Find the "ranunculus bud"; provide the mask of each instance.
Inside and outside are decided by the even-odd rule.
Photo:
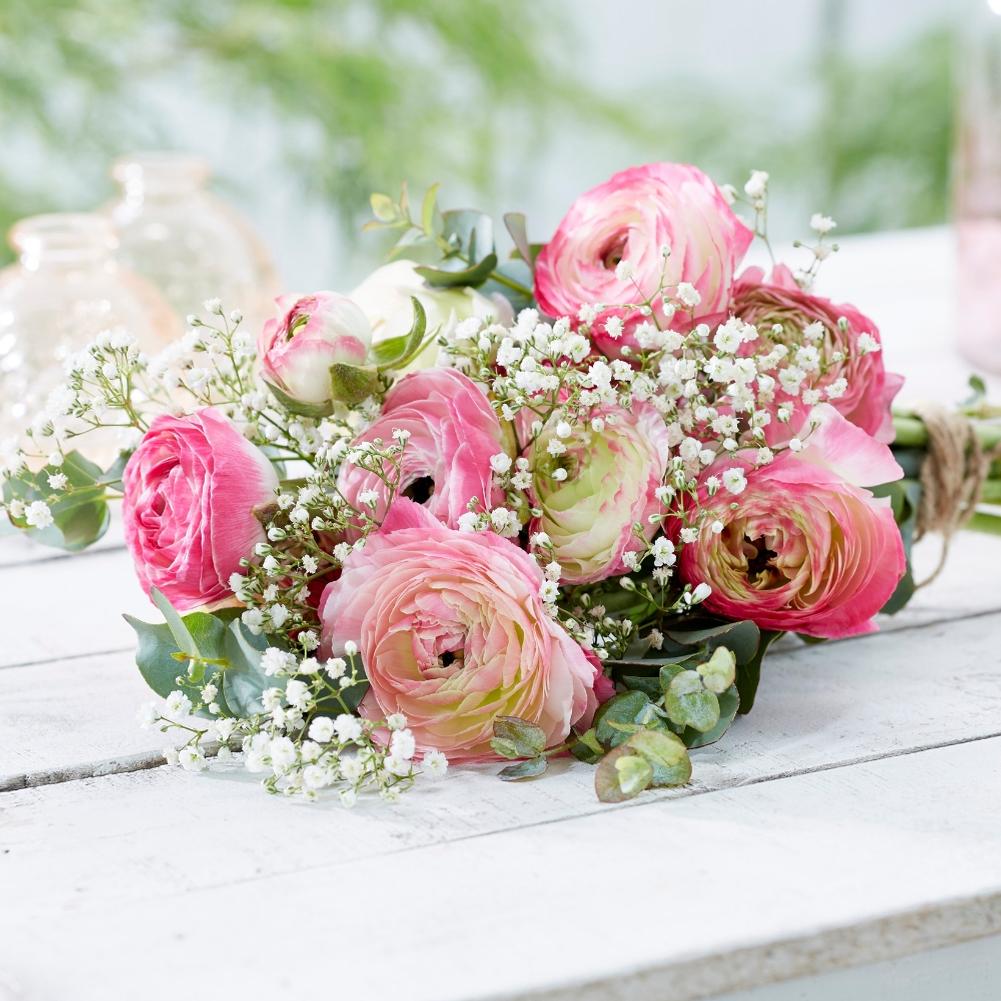
[[[264,379],[296,402],[320,406],[331,401],[330,367],[337,362],[358,366],[365,364],[372,338],[371,327],[362,310],[347,297],[332,292],[323,291],[304,296],[287,295],[276,299],[281,314],[265,323],[258,340],[258,356]]]

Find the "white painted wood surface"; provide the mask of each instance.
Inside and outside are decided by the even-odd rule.
[[[0,650],[0,1001],[237,996],[248,999],[318,994],[401,999],[716,999],[723,1001],[927,1000],[889,990],[932,972],[967,1001],[994,999],[998,983],[968,976],[974,956],[981,972],[1001,958],[1001,541],[968,534],[957,539],[946,572],[878,635],[814,648],[788,642],[766,662],[758,706],[719,744],[696,753],[693,785],[610,808],[595,801],[589,767],[563,761],[542,781],[518,785],[497,782],[496,766],[456,769],[443,784],[421,787],[394,808],[375,801],[348,813],[329,802],[313,806],[266,797],[240,769],[200,777],[155,766],[161,737],[134,727],[135,706],[148,695],[132,665],[132,636],[121,611],[154,617],[113,534],[101,550],[76,559],[56,559],[22,540],[0,539],[0,597],[6,645]],[[966,365],[947,351],[949,245],[943,232],[850,241],[827,272],[834,296],[852,297],[881,322],[889,366],[914,376],[914,395],[962,396]],[[931,540],[918,550],[919,576],[938,556]]]

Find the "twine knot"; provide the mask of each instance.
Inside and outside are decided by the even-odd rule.
[[[1001,456],[1001,443],[986,451],[979,442],[972,423],[967,417],[936,404],[927,403],[911,408],[923,422],[928,434],[927,455],[920,470],[921,496],[916,515],[915,542],[930,532],[942,535],[942,549],[938,564],[932,574],[917,586],[925,586],[937,577],[945,563],[952,537],[972,516],[993,460]]]

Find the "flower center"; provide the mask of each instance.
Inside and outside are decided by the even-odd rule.
[[[425,476],[416,479],[403,489],[402,495],[419,504],[424,504],[430,499],[434,492],[435,484],[433,478]]]
[[[789,580],[786,576],[773,562],[777,556],[777,552],[769,547],[764,535],[752,540],[746,534],[743,540],[742,549],[747,562],[747,576],[751,583],[766,588],[779,586]]]
[[[613,271],[623,258],[626,244],[626,237],[618,237],[611,243],[604,248],[600,255],[603,267],[607,270]]]

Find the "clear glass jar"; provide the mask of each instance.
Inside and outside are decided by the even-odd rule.
[[[957,280],[959,348],[969,360],[988,371],[1001,374],[1001,0],[976,0],[963,19],[962,57],[959,61],[959,110],[955,172],[956,228],[959,254]]]
[[[107,219],[94,214],[50,214],[27,218],[14,225],[7,238],[20,259],[0,272],[0,438],[19,435],[43,405],[47,394],[64,378],[63,361],[106,331],[124,330],[136,337],[144,351],[155,353],[183,331],[181,321],[151,284],[120,265],[115,255],[117,240]]]
[[[267,250],[248,224],[232,208],[206,188],[211,172],[206,162],[195,156],[173,152],[131,154],[116,161],[111,173],[121,190],[117,199],[103,207],[119,235],[122,260],[157,286],[180,317],[201,311],[204,300],[219,297],[227,309],[239,308],[245,315],[248,329],[254,332],[273,312],[273,298],[280,292],[278,279]]]

